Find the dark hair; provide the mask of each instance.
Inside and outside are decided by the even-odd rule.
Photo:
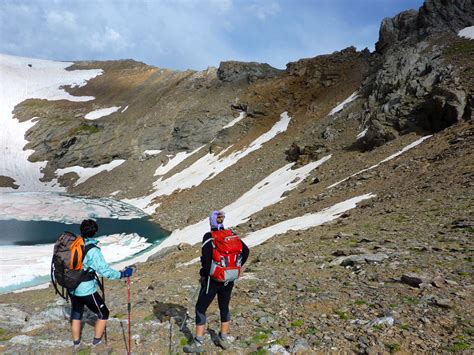
[[[83,220],[80,227],[81,235],[86,238],[91,237],[92,237],[96,234],[98,230],[98,226],[96,222],[95,221],[91,219],[86,219],[88,220]]]

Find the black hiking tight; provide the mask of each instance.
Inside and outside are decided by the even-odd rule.
[[[109,316],[109,311],[102,298],[97,291],[94,294],[85,296],[75,296],[70,294],[71,304],[72,302],[71,316],[71,320],[81,320],[83,315],[85,305],[94,313],[97,315],[98,319],[107,320]]]
[[[231,315],[230,317],[229,304],[234,283],[230,281],[227,285],[213,280],[208,277],[201,283],[201,288],[196,305],[196,325],[206,325],[206,316],[205,314],[209,306],[217,294],[221,322],[226,322],[230,321]]]

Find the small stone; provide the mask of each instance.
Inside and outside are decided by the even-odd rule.
[[[401,276],[401,282],[409,285],[413,287],[418,287],[423,283],[428,284],[430,283],[430,279],[428,277],[414,273],[408,273]]]
[[[443,308],[450,309],[454,307],[454,305],[452,301],[448,299],[434,299],[433,305]]]
[[[444,287],[445,283],[445,279],[440,276],[436,276],[432,281],[432,285],[438,288],[440,288]]]

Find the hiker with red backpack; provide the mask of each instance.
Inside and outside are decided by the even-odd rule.
[[[187,353],[200,353],[204,352],[204,335],[206,324],[206,311],[217,294],[221,322],[219,334],[215,340],[216,344],[226,350],[230,345],[227,338],[230,326],[230,315],[229,306],[234,282],[240,275],[240,269],[245,263],[249,255],[249,249],[243,241],[229,229],[225,229],[223,224],[225,216],[224,212],[220,211],[213,211],[209,218],[211,231],[203,235],[200,276],[200,281],[201,287],[196,305],[196,334],[191,344],[184,347],[183,351]]]
[[[52,272],[53,284],[60,295],[55,281],[67,289],[66,298],[71,297],[71,332],[74,344],[74,351],[81,349],[81,322],[85,305],[98,316],[95,324],[94,335],[91,346],[96,350],[100,350],[109,315],[109,311],[103,299],[97,290],[98,285],[102,288],[98,279],[97,274],[112,280],[130,277],[133,272],[133,267],[126,267],[123,271],[118,271],[110,267],[105,260],[103,255],[98,245],[98,240],[93,238],[98,230],[98,224],[93,220],[89,219],[83,221],[80,226],[81,236],[75,236],[71,233],[64,232],[56,243],[54,253],[52,265]],[[61,261],[61,249],[65,255],[68,249],[72,250],[70,266]],[[66,276],[70,273],[72,275],[79,274],[78,280],[71,280]],[[82,259],[82,265],[78,262]]]

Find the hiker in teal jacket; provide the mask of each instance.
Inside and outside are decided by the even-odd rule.
[[[92,343],[94,347],[101,343],[109,315],[109,311],[103,299],[97,291],[98,282],[96,278],[92,280],[82,282],[74,289],[69,289],[68,292],[71,299],[72,306],[71,313],[71,331],[75,350],[79,349],[81,341],[81,324],[84,308],[86,306],[99,317],[98,318],[95,325],[94,336]],[[121,271],[118,271],[110,267],[105,260],[99,247],[96,246],[98,242],[94,237],[98,229],[97,223],[93,220],[89,219],[82,222],[80,227],[81,233],[85,241],[86,250],[88,249],[83,261],[83,266],[84,270],[93,270],[95,273],[108,279],[114,280],[131,276],[133,272],[132,268],[128,267]],[[91,248],[86,247],[90,245],[95,245]]]

